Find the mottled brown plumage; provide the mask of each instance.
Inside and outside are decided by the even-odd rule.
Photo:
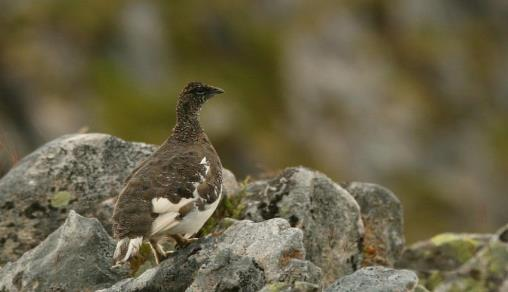
[[[217,88],[197,82],[190,82],[181,93],[177,106],[177,121],[171,135],[154,154],[134,170],[120,194],[116,204],[113,216],[113,227],[114,237],[119,241],[114,257],[116,264],[123,263],[136,254],[142,241],[150,241],[157,259],[163,252],[156,242],[164,236],[174,236],[178,241],[182,238],[188,238],[198,231],[215,209],[221,197],[222,177],[222,168],[220,160],[214,148],[199,123],[199,112],[203,104],[212,96],[224,92]]]

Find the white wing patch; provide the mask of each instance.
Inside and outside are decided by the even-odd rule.
[[[168,232],[170,234],[185,234],[185,238],[189,238],[200,230],[216,209],[222,197],[222,192],[214,203],[209,205],[205,206],[205,210],[201,211],[197,208],[194,209],[183,217],[181,221],[178,222],[178,224],[171,228]]]
[[[196,200],[196,198],[181,198],[179,202],[175,204],[171,202],[166,198],[160,197],[152,198],[153,212],[159,214],[171,212],[177,212],[181,209],[180,208],[186,205],[191,202]]]
[[[210,165],[208,160],[207,160],[206,156],[201,160],[200,164],[205,166],[205,176],[208,175],[210,169]]]
[[[180,214],[177,212],[171,212],[160,215],[153,221],[151,231],[151,236],[161,233],[162,233],[170,229],[179,224],[179,222],[177,218]]]
[[[195,207],[182,218],[178,218],[180,215],[179,211],[184,206],[195,201],[200,198],[198,191],[198,186],[205,181],[210,169],[210,163],[206,156],[199,163],[205,167],[204,175],[199,172],[200,181],[191,183],[194,187],[193,198],[183,198],[176,204],[172,203],[166,198],[160,197],[152,199],[153,211],[154,213],[161,214],[152,222],[151,236],[164,233],[171,234],[184,234],[187,238],[198,232],[204,224],[213,213],[217,207],[220,201],[222,193],[222,188],[216,201],[209,205],[205,206],[205,210],[200,211]]]

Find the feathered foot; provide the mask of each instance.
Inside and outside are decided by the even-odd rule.
[[[121,266],[128,261],[133,257],[139,253],[140,248],[144,238],[140,236],[135,238],[124,238],[118,241],[113,257],[113,268]]]
[[[165,251],[162,246],[161,244],[154,240],[150,240],[149,243],[157,265],[160,264],[161,261],[167,258],[167,256],[171,254],[173,252],[171,251]]]
[[[177,247],[184,247],[192,243],[193,242],[198,240],[198,238],[187,238],[177,234],[173,235],[170,236],[176,241],[177,245]]]

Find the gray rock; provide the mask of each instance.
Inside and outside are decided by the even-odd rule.
[[[415,291],[417,288],[418,278],[414,272],[407,270],[399,270],[378,266],[369,267],[363,268],[350,275],[343,277],[324,290],[326,292],[351,292],[355,291],[370,292],[376,292]]]
[[[321,291],[320,286],[316,284],[305,282],[295,282],[294,285],[290,285],[286,283],[282,283],[278,282],[280,283],[274,283],[267,285],[260,290],[259,292],[317,292]]]
[[[145,272],[138,278],[127,279],[102,292],[125,291],[197,291],[257,291],[267,284],[281,282],[290,286],[297,282],[314,281],[314,285],[319,281],[321,274],[320,269],[308,261],[304,261],[305,255],[302,231],[296,228],[291,228],[287,220],[277,218],[259,223],[247,221],[240,221],[231,226],[219,237],[210,237],[203,238],[187,247],[177,251],[160,265]]]
[[[155,150],[154,146],[138,143],[129,143],[109,135],[99,134],[81,134],[61,137],[43,146],[25,158],[0,180],[0,210],[2,217],[0,224],[0,264],[17,259],[24,252],[34,247],[62,224],[67,216],[68,210],[73,209],[85,216],[96,217],[109,229],[112,204],[111,199],[117,195],[125,179],[138,163],[150,155]]]
[[[199,269],[195,278],[192,284],[186,291],[192,292],[221,291],[257,291],[261,289],[265,283],[265,277],[262,269],[256,263],[252,257],[240,256],[227,249],[223,249],[216,254],[205,264]]]
[[[443,272],[439,274],[441,282],[440,284],[433,283],[436,288],[432,287],[432,291],[444,292],[447,291],[505,291],[504,288],[508,279],[508,243],[505,236],[508,231],[508,225],[506,225],[498,231],[496,235],[491,237],[490,241],[482,248],[469,260],[457,269],[451,272]]]
[[[13,263],[7,263],[0,271],[0,291],[82,291],[93,290],[109,286],[127,276],[126,270],[111,270],[111,259],[115,244],[97,219],[91,219],[83,217],[71,210],[65,223],[34,249],[27,252],[17,261]]]
[[[349,274],[356,270],[361,264],[361,245],[363,234],[363,225],[361,221],[360,208],[354,199],[348,192],[321,173],[300,167],[286,169],[278,176],[270,180],[254,182],[247,187],[243,202],[246,206],[242,217],[258,222],[277,217],[285,218],[290,222],[291,226],[300,228],[304,233],[304,243],[307,254],[306,258],[320,267],[324,274],[322,280],[323,284],[329,284],[339,277]]]
[[[428,240],[415,243],[405,249],[396,266],[399,268],[411,269],[419,272],[423,275],[436,271],[451,271],[456,269],[474,257],[478,251],[489,243],[493,235],[489,234],[466,234],[444,233],[435,236]]]
[[[225,231],[218,245],[218,249],[231,249],[234,253],[251,257],[255,259],[257,264],[264,270],[267,282],[278,281],[281,277],[285,276],[284,268],[288,266],[291,260],[295,259],[304,260],[306,253],[303,244],[303,235],[300,229],[291,228],[286,220],[280,218],[276,218],[270,220],[258,223],[247,221],[241,221],[233,225]]]
[[[239,192],[240,190],[240,185],[237,181],[235,176],[230,170],[224,169],[223,170],[222,174],[223,178],[223,193],[227,196],[233,196]]]
[[[380,265],[393,267],[396,261],[400,256],[404,247],[405,240],[403,229],[403,213],[401,204],[397,197],[389,190],[379,185],[367,183],[353,182],[344,186],[347,191],[353,196],[360,206],[362,219],[365,229],[363,245],[363,266]]]

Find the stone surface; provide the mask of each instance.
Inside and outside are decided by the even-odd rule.
[[[265,285],[265,278],[262,270],[251,257],[236,255],[231,249],[223,249],[216,254],[205,264],[199,269],[193,282],[186,291],[234,291],[240,289],[243,291],[258,291]]]
[[[360,206],[361,214],[365,230],[363,244],[363,266],[380,265],[393,267],[403,250],[405,241],[403,227],[403,213],[401,204],[398,198],[389,190],[379,185],[368,183],[352,182],[343,186],[355,199]]]
[[[61,137],[45,145],[26,157],[0,180],[0,212],[2,216],[0,223],[0,264],[17,259],[24,252],[34,247],[62,224],[67,216],[68,211],[72,209],[85,216],[96,217],[109,229],[109,221],[111,214],[112,203],[107,201],[117,195],[125,179],[138,163],[150,155],[155,150],[154,146],[138,143],[130,143],[109,135],[99,134],[80,134]]]
[[[223,178],[223,189],[224,195],[229,196],[227,197],[233,196],[239,192],[241,188],[240,189],[240,185],[237,181],[235,176],[230,170],[224,169],[223,170],[222,176]]]
[[[378,266],[369,267],[363,268],[350,275],[343,277],[324,290],[326,292],[350,292],[354,291],[373,292],[389,292],[416,291],[418,282],[418,277],[414,272],[407,270],[399,270]]]
[[[422,285],[431,291],[504,291],[508,278],[508,241],[506,237],[508,230],[508,225],[499,230],[495,235],[487,234],[458,234],[448,233],[437,235],[429,240],[416,243],[405,250],[403,255],[397,264],[398,267],[411,269],[417,272]]]
[[[323,271],[323,284],[330,284],[339,277],[349,274],[356,270],[361,264],[361,245],[363,234],[363,226],[360,215],[360,208],[354,199],[348,192],[321,173],[300,167],[286,169],[278,176],[270,180],[255,182],[247,186],[243,202],[245,206],[242,217],[258,222],[276,217],[286,218],[292,226],[300,228],[304,233],[304,242],[307,253],[307,259],[319,266]]]
[[[297,282],[292,286],[285,283],[279,283],[274,283],[267,285],[260,290],[259,292],[317,292],[321,291],[320,286],[316,284],[305,282]]]
[[[444,233],[433,237],[430,240],[418,242],[405,249],[397,264],[397,267],[409,269],[424,273],[429,273],[436,270],[443,271],[450,271],[456,269],[469,260],[483,247],[490,241],[493,235],[485,234],[464,234]]]
[[[508,225],[506,225],[494,236],[492,236],[489,242],[482,248],[467,262],[453,272],[439,273],[441,283],[432,283],[433,286],[427,285],[427,287],[433,291],[443,292],[446,291],[505,291],[504,288],[508,279],[508,243],[505,239],[504,236],[508,230]]]
[[[84,218],[71,210],[65,223],[34,249],[27,252],[20,259],[13,263],[7,263],[0,271],[0,291],[91,291],[109,286],[127,276],[126,270],[111,270],[111,259],[115,244],[97,219]]]
[[[277,218],[259,223],[248,221],[240,221],[231,226],[220,236],[203,238],[187,247],[176,252],[158,266],[148,270],[139,277],[124,280],[103,291],[158,291],[165,289],[164,291],[224,291],[258,291],[267,284],[276,283],[283,283],[291,287],[298,282],[312,281],[316,285],[321,277],[321,270],[311,263],[305,260],[305,250],[303,246],[303,236],[301,230],[291,227],[287,221],[281,218]]]

